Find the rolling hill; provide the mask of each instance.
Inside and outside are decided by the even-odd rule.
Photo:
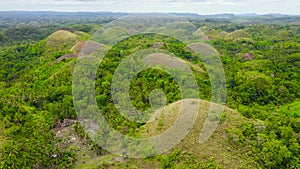
[[[299,168],[300,137],[299,104],[299,44],[298,27],[294,25],[257,25],[235,28],[242,30],[225,31],[233,25],[213,25],[208,24],[199,29],[207,33],[213,45],[220,53],[226,74],[226,84],[228,92],[226,106],[219,124],[213,135],[205,143],[199,143],[199,138],[208,109],[211,104],[211,90],[210,79],[204,63],[197,60],[195,55],[181,42],[171,37],[158,36],[150,34],[133,36],[120,42],[109,50],[98,68],[94,85],[96,98],[82,98],[82,103],[96,101],[103,115],[115,130],[130,136],[143,137],[153,136],[161,133],[167,129],[173,124],[177,117],[180,105],[184,102],[191,104],[200,101],[200,108],[195,123],[187,136],[174,148],[160,155],[141,159],[137,159],[114,155],[106,151],[94,142],[79,123],[78,114],[74,109],[72,81],[73,72],[79,54],[92,54],[94,48],[100,49],[105,46],[96,42],[87,41],[87,34],[59,30],[40,42],[10,47],[0,52],[0,57],[3,62],[0,66],[0,168],[19,168],[25,166],[29,168]],[[153,90],[160,89],[166,94],[166,107],[156,110],[151,122],[146,124],[133,122],[123,117],[116,109],[111,94],[111,84],[114,73],[122,60],[140,50],[148,48],[155,50],[168,50],[182,62],[191,67],[197,83],[201,89],[198,94],[204,100],[182,100],[178,84],[170,75],[158,69],[147,69],[136,74],[132,80],[129,92],[131,102],[138,110],[145,111],[151,107],[150,95]],[[160,61],[165,55],[159,53],[154,61],[145,59],[146,63],[153,64],[161,63],[166,65],[173,63],[174,59]],[[87,88],[80,86],[76,90],[85,92]],[[86,106],[87,112],[98,107]],[[191,44],[200,46],[206,48],[206,44]],[[211,51],[203,50],[204,54],[209,55]],[[84,44],[89,44],[91,48],[83,48]],[[118,31],[123,28],[116,28],[108,31]],[[84,85],[85,81],[83,77],[81,81]],[[106,37],[111,33],[107,32]]]

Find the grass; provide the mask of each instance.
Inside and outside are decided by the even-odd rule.
[[[294,117],[300,117],[300,100],[298,100],[294,101],[294,102],[287,105],[281,107],[280,110],[281,113]]]

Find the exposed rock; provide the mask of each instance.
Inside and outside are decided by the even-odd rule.
[[[154,44],[153,42],[152,48],[154,48],[158,49],[163,47],[164,43],[162,42],[155,42]]]
[[[56,154],[51,155],[52,158],[55,158],[59,155]]]
[[[254,55],[251,51],[250,53],[245,53],[243,56],[244,60],[249,61],[249,60],[253,60],[254,59]]]
[[[63,127],[67,127],[70,126],[76,122],[76,120],[68,119],[64,119],[64,120],[61,126]]]

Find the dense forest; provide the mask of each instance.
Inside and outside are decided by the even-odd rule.
[[[89,136],[81,125],[74,107],[72,81],[74,68],[83,47],[92,36],[96,32],[106,24],[128,14],[122,13],[72,13],[38,12],[25,13],[19,12],[0,12],[0,116],[0,168],[283,168],[300,168],[300,24],[300,16],[256,15],[250,16],[228,15],[204,16],[188,14],[174,14],[189,21],[207,36],[211,45],[218,51],[223,65],[226,78],[226,106],[217,130],[207,142],[201,144],[196,141],[205,115],[199,115],[190,134],[174,148],[163,154],[151,157],[138,159],[115,155],[102,148]],[[123,59],[142,49],[168,50],[190,66],[199,87],[200,91],[191,90],[192,95],[196,93],[203,101],[204,108],[198,114],[205,113],[211,103],[212,98],[210,77],[204,62],[198,60],[185,44],[175,38],[161,35],[141,34],[124,39],[116,44],[107,52],[97,71],[95,83],[96,102],[105,118],[113,128],[127,135],[138,137],[142,136],[155,135],[167,129],[174,121],[181,96],[178,82],[166,72],[154,68],[150,68],[140,72],[132,79],[129,92],[131,102],[139,111],[147,111],[151,106],[150,93],[156,89],[161,89],[165,95],[166,111],[162,117],[148,124],[133,122],[118,113],[110,91],[114,73]],[[78,93],[86,89],[78,87]],[[110,30],[112,34],[120,29]],[[100,47],[104,45],[94,43]],[[87,110],[94,108],[89,106]]]

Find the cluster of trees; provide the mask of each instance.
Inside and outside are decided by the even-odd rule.
[[[263,122],[250,122],[241,124],[240,128],[232,131],[228,131],[229,135],[229,141],[231,145],[241,150],[241,152],[246,153],[251,156],[262,166],[266,168],[299,168],[299,153],[300,149],[299,138],[299,118],[288,117],[280,113],[273,113],[266,118]]]
[[[287,26],[275,25],[253,25],[242,30],[250,36],[247,38],[226,38],[216,37],[213,41],[216,47],[223,55],[222,59],[226,70],[228,84],[228,105],[237,109],[243,115],[248,118],[262,120],[261,124],[249,123],[242,124],[234,133],[230,139],[231,145],[251,155],[263,168],[299,168],[299,154],[300,150],[299,129],[299,114],[292,113],[288,108],[281,112],[280,107],[292,103],[298,104],[300,84],[298,80],[300,77],[300,71],[299,66],[300,56],[297,50],[299,47],[299,26],[285,25]],[[300,110],[296,108],[296,112]]]
[[[299,54],[296,48],[299,48],[298,37],[297,33],[300,29],[295,26],[260,25],[262,26],[257,26],[247,27],[244,31],[250,36],[247,38],[223,38],[217,37],[212,41],[215,46],[223,55],[222,59],[226,66],[227,80],[229,82],[228,87],[233,104],[238,103],[245,105],[250,105],[254,104],[265,105],[270,104],[279,105],[287,103],[299,98],[299,82],[296,80],[300,78],[299,69]],[[284,31],[291,36],[282,36]],[[280,38],[282,40],[276,40]],[[246,56],[252,56],[249,58]]]
[[[1,124],[0,128],[2,140],[0,146],[0,168],[20,168],[24,167],[33,168],[66,168],[71,167],[75,159],[75,152],[67,150],[63,150],[58,146],[60,141],[56,139],[54,133],[51,129],[56,126],[54,122],[58,119],[71,118],[76,118],[72,105],[72,100],[70,87],[66,88],[61,84],[67,83],[70,86],[71,71],[66,69],[66,71],[62,70],[65,63],[61,63],[60,65],[56,65],[49,69],[49,64],[54,61],[54,56],[50,57],[46,57],[45,42],[43,41],[32,45],[21,45],[3,50],[0,55],[1,61],[1,80],[0,119]],[[51,78],[49,76],[59,70],[63,72],[52,79],[57,79],[62,77],[60,83],[54,84],[49,82]]]
[[[121,116],[113,105],[114,103],[112,97],[111,86],[114,73],[123,59],[136,52],[141,50],[151,48],[154,44],[163,43],[161,48],[175,54],[185,60],[191,60],[196,65],[202,65],[201,69],[205,68],[196,57],[192,55],[192,53],[188,51],[185,44],[173,38],[160,35],[147,34],[145,35],[139,35],[131,37],[120,42],[111,49],[100,64],[97,74],[97,80],[95,81],[98,106],[105,112],[111,112],[103,114],[108,120],[112,119],[113,121],[112,126],[132,131],[142,124],[135,124],[127,120],[122,115]],[[181,99],[181,94],[178,82],[169,74],[155,67],[154,68],[150,68],[136,74],[130,84],[130,88],[129,95],[132,103],[139,111],[147,111],[151,106],[149,96],[152,91],[156,89],[161,89],[164,93],[166,97],[166,103],[168,104]],[[203,90],[197,93],[198,99],[200,95],[210,100],[210,88],[209,83],[201,83],[206,81],[208,76],[207,73],[200,73],[195,71],[195,78]],[[134,70],[128,69],[124,71],[133,71],[125,73],[129,75],[135,73]],[[133,61],[129,66],[141,64],[137,62]],[[118,86],[121,89],[129,86]],[[121,77],[126,80],[130,77]],[[130,130],[130,126],[135,127]]]

